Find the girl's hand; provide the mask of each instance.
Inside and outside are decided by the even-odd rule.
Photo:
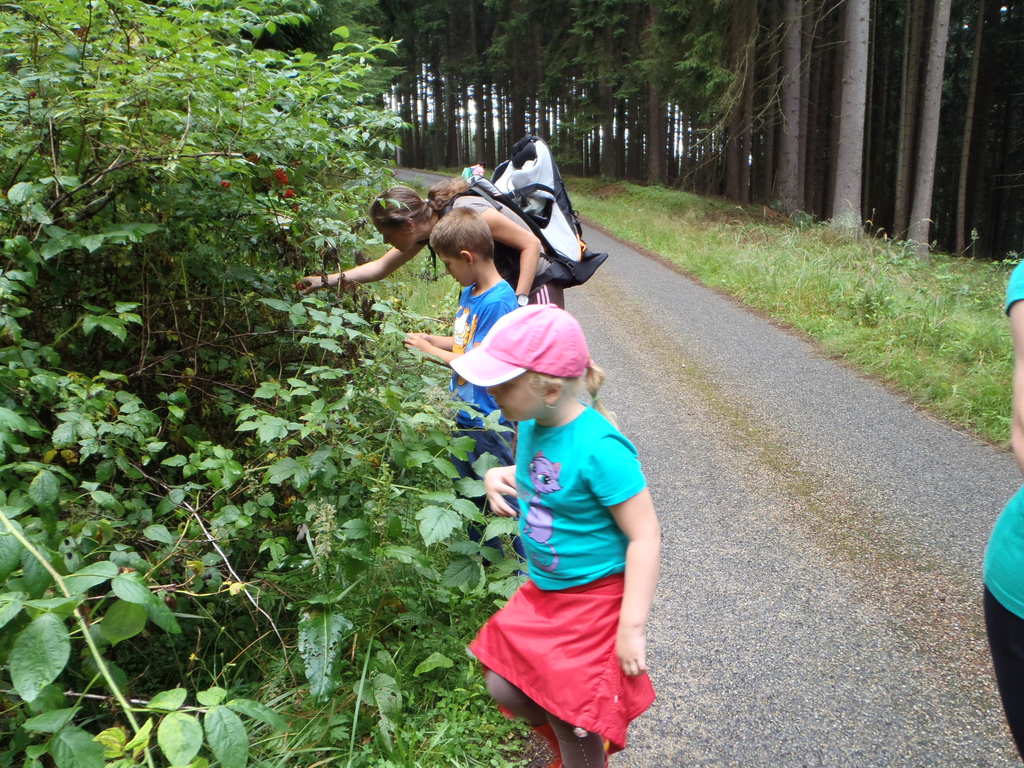
[[[621,668],[626,676],[635,676],[647,671],[645,652],[646,646],[645,631],[643,627],[632,627],[619,625],[616,643],[616,651]]]
[[[517,496],[517,490],[515,484],[515,466],[510,466],[490,468],[485,474],[484,483],[487,499],[493,513],[499,516],[518,517],[518,511],[512,508],[503,496]]]

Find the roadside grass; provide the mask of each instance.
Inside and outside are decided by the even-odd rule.
[[[918,405],[987,440],[999,443],[1007,441],[1011,398],[1012,346],[1002,303],[1011,263],[982,261],[936,254],[926,260],[917,259],[904,243],[870,238],[854,241],[836,234],[823,224],[791,221],[761,207],[747,207],[670,189],[574,177],[567,182],[574,202],[581,214],[621,238],[660,255],[704,283],[818,340],[824,349],[898,389]]]

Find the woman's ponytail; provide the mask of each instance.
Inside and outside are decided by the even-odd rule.
[[[423,200],[412,188],[400,185],[391,188],[379,196],[370,207],[370,216],[377,230],[393,229],[404,226],[409,222],[417,223],[432,216],[433,212],[428,202]]]
[[[456,178],[446,179],[435,184],[428,190],[428,204],[435,214],[440,214],[451,201],[453,198],[469,189],[468,181],[460,177],[454,177]]]
[[[584,382],[587,390],[591,398],[593,407],[613,424],[617,427],[618,423],[615,414],[606,409],[598,398],[598,392],[605,380],[606,376],[604,370],[592,360],[589,360],[587,366],[584,376]]]

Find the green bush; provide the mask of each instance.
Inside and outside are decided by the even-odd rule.
[[[467,440],[452,444],[441,369],[414,365],[400,343],[405,326],[427,322],[401,310],[403,287],[391,283],[394,302],[330,294],[298,300],[290,286],[298,274],[346,265],[370,237],[362,216],[371,197],[386,184],[397,119],[380,109],[371,74],[386,45],[339,42],[332,56],[261,49],[260,36],[305,21],[306,3],[143,0],[24,0],[0,8],[0,242],[0,662],[0,762],[30,766],[295,765],[345,758],[352,766],[429,754],[426,764],[460,763],[464,740],[482,743],[507,725],[480,726],[482,686],[460,649],[494,601],[517,586],[514,563],[481,569],[480,548],[463,533],[466,519],[484,521],[476,504],[455,497],[449,454],[468,451]],[[480,495],[478,484],[461,483],[463,495]]]

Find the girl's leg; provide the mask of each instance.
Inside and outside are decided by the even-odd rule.
[[[986,588],[984,592],[984,605],[987,631],[997,682],[1008,723],[1019,753],[1024,759],[1024,620],[1005,608]]]
[[[599,734],[585,732],[548,713],[548,719],[557,738],[564,768],[603,768],[606,764],[606,755],[603,738]],[[581,731],[586,734],[582,737],[578,735]]]
[[[488,691],[499,705],[517,717],[526,720],[532,727],[540,726],[547,723],[547,712],[538,705],[518,688],[494,672],[487,670],[485,676]]]

